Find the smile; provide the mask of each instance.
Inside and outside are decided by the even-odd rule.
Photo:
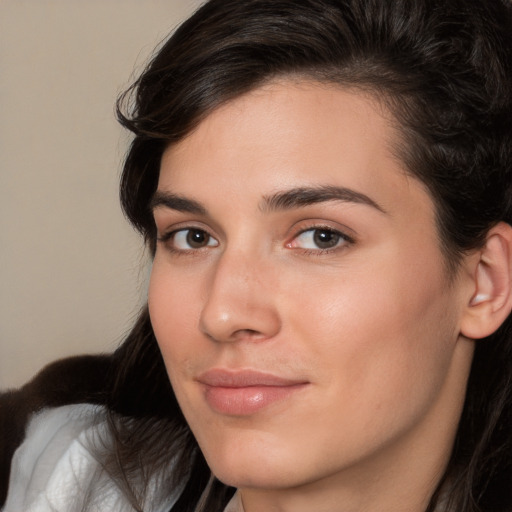
[[[274,375],[250,370],[233,372],[228,370],[215,369],[204,373],[197,379],[202,385],[206,402],[214,411],[224,415],[245,416],[253,414],[270,405],[288,398],[308,385],[308,381],[287,379]]]

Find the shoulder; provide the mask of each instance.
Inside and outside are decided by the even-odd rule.
[[[68,511],[81,510],[101,466],[94,452],[94,446],[97,439],[105,434],[104,407],[87,404],[62,406],[55,408],[47,408],[32,416],[27,426],[25,439],[16,451],[12,460],[8,492],[4,512],[31,511]],[[109,500],[108,492],[105,491],[104,502]]]
[[[105,402],[107,382],[111,366],[111,356],[103,355],[85,355],[59,360],[47,366],[28,383],[21,388],[0,393],[0,432],[2,432],[2,441],[0,445],[0,508],[5,501],[13,455],[25,438],[28,424],[37,412],[66,405],[82,403],[101,404]]]
[[[108,356],[83,356],[56,362],[46,368],[29,383],[21,389],[0,394],[0,429],[3,438],[0,444],[0,512],[76,512],[109,510],[115,512],[134,511],[123,484],[106,470],[105,461],[115,453],[115,443],[109,419],[112,415],[106,407],[108,393],[107,376],[112,370],[112,362]],[[169,511],[180,492],[179,487],[169,494],[168,487],[161,489],[157,475],[149,481],[144,499],[152,512]]]
[[[105,469],[103,455],[111,449],[111,441],[106,407],[89,404],[76,404],[42,410],[31,418],[26,431],[26,438],[16,451],[12,460],[10,480],[6,502],[2,512],[97,512],[101,511],[126,512],[134,510],[132,503],[123,490]],[[149,508],[152,512],[162,512],[170,510],[179,496],[181,489],[177,489],[175,493],[163,493],[151,484],[149,493],[146,497]]]
[[[111,447],[105,407],[89,404],[76,404],[46,409],[34,415],[28,425],[25,439],[15,453],[12,461],[10,482],[5,505],[1,512],[76,512],[91,511],[133,512],[134,508],[128,497],[104,469],[102,454]],[[174,496],[166,496],[163,500],[155,497],[148,503],[152,512],[162,512],[170,509],[176,500]]]

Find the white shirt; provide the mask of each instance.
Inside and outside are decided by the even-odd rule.
[[[81,404],[43,410],[32,418],[28,426],[25,440],[15,453],[12,462],[10,481],[6,502],[1,512],[83,512],[85,502],[87,512],[133,512],[132,507],[121,491],[103,471],[100,461],[95,457],[93,446],[106,431],[106,422],[102,413],[104,408],[87,404]],[[168,512],[179,496],[179,491],[170,496],[158,499],[156,491],[154,497],[148,500],[150,508],[144,508],[149,512]]]

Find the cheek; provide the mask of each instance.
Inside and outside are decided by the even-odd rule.
[[[295,295],[289,309],[295,331],[302,333],[296,338],[304,340],[311,359],[323,367],[324,373],[345,389],[357,389],[359,395],[374,396],[376,408],[382,402],[410,395],[433,392],[434,381],[441,382],[446,371],[457,336],[457,313],[445,284],[443,270],[440,265],[419,260],[416,254],[416,265],[408,265],[409,258],[385,258],[381,254],[372,261],[381,263],[348,273],[340,272],[337,278],[333,276],[323,282],[318,279],[300,294]]]
[[[184,368],[183,363],[188,356],[187,347],[191,347],[191,339],[197,336],[197,327],[199,323],[199,314],[197,310],[198,299],[193,280],[180,279],[180,273],[168,269],[159,260],[157,255],[154,262],[149,284],[148,295],[148,304],[151,321],[155,335],[166,365],[169,372],[171,365],[176,368]]]

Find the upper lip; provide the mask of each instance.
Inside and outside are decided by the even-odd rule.
[[[239,370],[217,369],[211,369],[199,375],[197,379],[200,383],[214,387],[227,387],[238,388],[256,386],[291,386],[308,383],[302,379],[291,379],[268,373],[254,370]]]

